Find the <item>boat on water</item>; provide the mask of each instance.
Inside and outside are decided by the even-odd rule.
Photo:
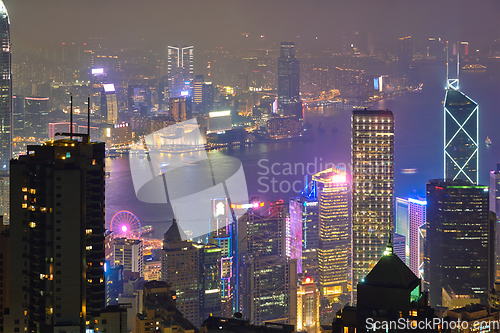
[[[485,143],[488,147],[489,146],[492,144],[491,139],[489,139],[488,135],[487,138],[485,139]]]
[[[320,121],[317,129],[319,133],[324,133],[325,131],[326,130],[322,127],[322,123]]]
[[[483,65],[479,64],[468,64],[460,68],[464,71],[473,72],[482,72],[486,71],[487,67]]]
[[[153,233],[154,229],[152,228],[154,227],[149,225],[147,226],[142,227],[142,234],[148,234]]]

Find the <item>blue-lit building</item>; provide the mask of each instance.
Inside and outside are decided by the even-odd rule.
[[[117,265],[113,267],[113,264],[109,261],[105,261],[105,265],[104,269],[106,289],[106,307],[110,305],[118,305],[118,298],[119,294],[123,293],[124,276],[123,265]]]
[[[209,222],[209,242],[218,246],[221,250],[220,254],[221,258],[220,267],[220,291],[222,315],[230,317],[234,312],[234,299],[235,283],[236,279],[233,278],[233,257],[234,225],[231,211],[227,198],[212,198],[212,213]]]
[[[461,290],[465,288],[472,292],[485,303],[487,296],[487,292],[493,288],[494,274],[494,247],[496,216],[489,211],[489,199],[488,186],[473,185],[463,180],[450,181],[440,180],[430,180],[427,184],[426,238],[424,252],[424,276],[429,289],[430,306],[442,305],[442,288],[448,286],[455,290]]]

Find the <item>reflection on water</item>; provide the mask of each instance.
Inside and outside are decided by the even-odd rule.
[[[321,170],[327,163],[344,164],[350,172],[351,127],[350,123],[351,111],[340,108],[319,107],[306,109],[306,122],[310,122],[314,141],[305,142],[299,141],[256,143],[250,146],[228,148],[206,152],[210,159],[217,162],[215,176],[218,183],[235,172],[240,162],[244,168],[249,197],[257,196],[266,201],[285,199],[298,195],[296,189],[305,184],[311,174]],[[393,111],[395,119],[395,171],[395,196],[406,196],[414,193],[425,197],[425,184],[429,179],[442,177],[442,134],[444,85],[445,67],[430,67],[420,70],[425,85],[421,94],[410,93],[375,103],[373,109],[388,109]],[[153,225],[155,238],[162,238],[172,219],[174,207],[158,203],[144,203],[138,200],[132,184],[128,156],[106,160],[106,170],[111,172],[110,177],[106,178],[106,214],[107,224],[115,212],[126,209],[136,214],[144,225]],[[480,146],[480,183],[488,183],[489,171],[495,168],[500,159],[500,132],[495,128],[500,119],[498,108],[500,97],[495,90],[500,84],[500,76],[491,76],[486,73],[469,74],[463,73],[461,81],[462,89],[480,105],[480,137],[490,137],[492,146]],[[209,169],[206,161],[199,163],[201,151],[190,154],[158,154],[156,174],[171,172],[172,180],[182,193],[191,193],[201,186],[205,188],[211,186],[212,176],[204,172]],[[320,121],[325,130],[322,134],[316,130]],[[197,210],[196,206],[186,202],[187,209]],[[208,226],[208,217],[202,221],[195,221]],[[412,170],[412,172],[399,172],[402,170]],[[296,168],[296,164],[305,166]],[[188,164],[181,168],[180,164]]]

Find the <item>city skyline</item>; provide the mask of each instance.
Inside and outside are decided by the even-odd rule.
[[[56,8],[51,0],[42,8],[34,2],[21,13],[16,1],[5,0],[10,16],[0,0],[0,30],[3,34],[3,101],[0,105],[2,158],[9,157],[0,177],[2,221],[0,231],[0,332],[48,333],[54,331],[142,333],[155,330],[192,333],[237,325],[237,332],[303,329],[315,333],[332,324],[332,333],[368,331],[368,320],[406,320],[407,325],[434,318],[449,321],[494,317],[500,310],[499,243],[498,209],[500,134],[497,130],[500,77],[500,28],[495,12],[500,15],[500,4],[487,0],[473,8],[469,0],[448,7],[444,2],[372,2],[356,0],[333,11],[332,4],[319,0],[307,4],[294,0],[266,4],[214,0],[213,8],[204,3],[160,3],[154,0],[142,7],[125,0],[117,4],[105,2],[91,17],[96,23],[77,28],[80,16],[96,6],[68,2]],[[27,28],[49,10],[58,19],[47,20],[28,33]],[[59,28],[69,17],[74,19],[65,29]],[[460,22],[455,30],[449,29],[450,22]],[[450,78],[450,68],[456,68],[456,78]],[[163,11],[162,21],[153,19]],[[44,36],[32,41],[43,30]]]

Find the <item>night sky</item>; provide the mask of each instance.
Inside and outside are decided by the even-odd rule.
[[[202,48],[221,46],[229,48],[240,46],[241,33],[249,33],[250,37],[246,41],[244,47],[267,47],[271,43],[286,40],[299,41],[305,46],[327,47],[338,43],[342,33],[356,31],[365,34],[372,31],[374,44],[382,46],[398,36],[411,35],[417,40],[429,37],[439,37],[449,40],[466,40],[487,41],[500,37],[500,0],[415,0],[343,1],[339,0],[321,1],[271,0],[242,1],[210,0],[206,1],[184,0],[180,1],[162,0],[4,0],[11,18],[12,39],[18,48],[42,45],[46,43],[56,43],[75,37],[106,37],[110,43],[127,46],[143,39],[145,44],[152,47],[173,44],[192,44]],[[260,39],[260,35],[265,35],[265,40]]]

